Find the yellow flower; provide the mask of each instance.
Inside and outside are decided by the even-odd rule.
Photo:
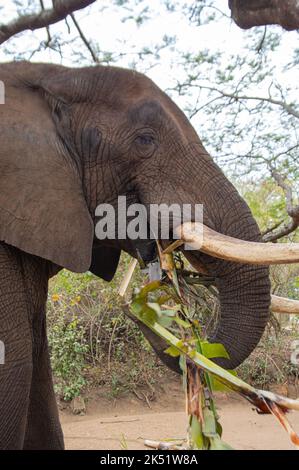
[[[77,304],[81,301],[81,296],[76,296],[75,298],[71,300],[70,305],[73,306]]]
[[[52,297],[52,301],[55,302],[59,301],[60,297],[58,294],[53,294]]]

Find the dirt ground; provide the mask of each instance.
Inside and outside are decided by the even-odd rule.
[[[76,450],[98,450],[145,449],[144,439],[160,440],[184,438],[186,434],[187,422],[184,399],[180,382],[169,383],[171,399],[170,403],[166,391],[160,390],[154,401],[148,403],[139,399],[133,395],[115,400],[108,399],[100,392],[94,392],[92,397],[87,403],[85,416],[75,416],[68,410],[61,410],[61,419],[65,437],[66,448]],[[267,415],[258,415],[248,402],[239,398],[234,394],[218,394],[216,401],[224,431],[222,438],[235,449],[250,450],[277,449],[290,450],[294,448],[290,442],[287,433],[283,430],[274,417]],[[299,430],[299,413],[289,414],[289,418],[295,429]]]

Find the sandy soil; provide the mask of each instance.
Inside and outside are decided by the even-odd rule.
[[[172,401],[169,403],[166,392],[160,391],[155,401],[150,403],[151,408],[144,402],[133,396],[112,401],[99,394],[94,396],[87,404],[87,412],[85,416],[73,416],[69,410],[61,410],[61,418],[67,449],[107,450],[124,448],[123,443],[130,450],[145,449],[143,439],[162,440],[173,438],[184,438],[186,434],[187,420],[184,410],[185,406],[180,384],[175,382],[170,385]],[[293,448],[286,433],[272,416],[266,415],[258,415],[246,401],[240,399],[235,395],[228,395],[220,394],[216,401],[224,431],[223,439],[235,449],[251,450],[274,449],[292,450]],[[299,415],[294,413],[288,416],[294,426],[299,432]]]

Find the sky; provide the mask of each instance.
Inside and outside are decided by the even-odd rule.
[[[248,31],[243,31],[230,20],[230,12],[226,0],[214,0],[214,6],[220,9],[227,17],[201,25],[192,24],[187,14],[183,14],[180,7],[173,11],[168,11],[163,0],[129,0],[124,6],[118,6],[115,1],[99,0],[94,4],[83,10],[76,12],[76,18],[85,35],[102,58],[103,51],[111,52],[118,57],[116,65],[130,68],[135,67],[154,80],[159,87],[169,92],[178,105],[185,110],[190,103],[199,99],[195,89],[188,98],[174,94],[170,90],[179,79],[183,80],[187,73],[181,59],[181,52],[195,54],[206,49],[216,52],[220,52],[223,65],[228,65],[232,55],[247,54],[246,44],[250,41],[254,41],[255,35],[261,35],[261,28]],[[22,58],[38,61],[60,63],[71,66],[84,66],[92,63],[88,52],[82,42],[77,40],[78,34],[69,18],[68,23],[70,31],[64,21],[50,27],[51,36],[61,35],[67,43],[63,48],[63,59],[58,52],[49,49],[37,51],[32,57],[32,53],[47,36],[45,30],[24,33],[10,41],[0,48],[0,61],[6,61],[15,58]],[[290,61],[295,48],[298,43],[298,34],[294,32],[284,33],[281,45],[277,51],[268,53],[268,58],[275,66],[274,75],[265,79],[262,86],[252,85],[250,94],[260,96],[267,96],[269,83],[273,80],[280,83],[288,91],[290,100],[296,100],[298,91],[294,86],[298,81],[298,69],[285,70],[284,66]],[[145,48],[152,49],[158,44],[162,44],[164,36],[176,38],[175,46],[169,46],[160,51],[159,58],[150,55],[144,56],[142,62],[138,58],[138,52]],[[5,0],[0,11],[0,21],[5,23],[16,17],[18,13],[13,0]],[[200,134],[204,131],[200,114],[191,121]],[[136,20],[147,5],[151,5],[145,15],[147,19],[139,26]],[[34,12],[39,5],[39,0],[22,1],[23,6],[29,4]],[[192,7],[194,0],[186,0],[175,3]],[[51,7],[51,0],[44,0],[45,7]],[[281,32],[281,27],[274,27],[270,30]],[[241,77],[245,70],[235,72]],[[269,121],[269,128],[273,125]]]
[[[102,50],[128,54],[118,61],[117,65],[130,67],[136,58],[136,53],[146,47],[151,48],[158,43],[162,43],[164,36],[176,36],[176,50],[166,49],[161,55],[161,60],[156,62],[155,66],[149,67],[147,61],[138,64],[161,88],[165,89],[169,87],[178,74],[184,74],[178,65],[178,56],[175,50],[189,51],[194,53],[207,48],[214,50],[228,51],[234,55],[241,52],[249,32],[241,30],[232,21],[225,19],[218,21],[216,26],[212,23],[199,26],[190,24],[189,18],[179,11],[169,12],[161,0],[141,1],[130,0],[127,6],[120,7],[110,1],[102,0],[83,10],[76,12],[77,19],[86,37]],[[11,53],[28,50],[27,57],[30,56],[29,51],[34,48],[39,40],[46,39],[45,30],[28,32],[11,42],[8,47]],[[57,62],[66,65],[85,65],[81,60],[79,64],[70,48],[65,47],[63,61],[58,53],[48,50],[43,50],[33,56],[33,61]],[[6,22],[17,16],[16,8],[12,0],[6,0],[0,12],[1,22]],[[289,56],[298,37],[295,33],[289,33],[285,35],[281,54]],[[63,31],[64,40],[71,40],[77,33],[72,26],[70,35],[65,25],[61,23],[51,26],[51,34],[54,35]],[[150,5],[150,9],[147,14],[148,18],[141,26],[137,25],[135,20],[146,5]],[[226,0],[215,0],[214,5],[223,11],[229,18],[230,12]],[[6,61],[12,56],[1,49],[0,54],[0,61]],[[194,5],[194,0],[187,0],[178,3],[190,6]],[[32,0],[32,10],[35,11],[40,2]],[[45,6],[51,6],[51,0],[44,0]],[[84,46],[80,44],[82,51]]]

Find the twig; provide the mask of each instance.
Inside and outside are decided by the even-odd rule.
[[[115,324],[114,324],[110,339],[109,343],[108,356],[108,371],[112,370],[111,369],[111,360],[112,344],[115,332],[119,319],[119,318],[115,320]]]
[[[121,297],[124,297],[129,285],[131,280],[134,273],[134,271],[137,265],[137,261],[136,259],[132,259],[130,263],[127,271],[122,281],[118,292]]]
[[[53,0],[53,9],[43,9],[39,12],[34,14],[22,15],[7,24],[0,24],[0,44],[2,44],[12,37],[19,33],[29,30],[33,31],[39,29],[43,28],[56,23],[66,18],[70,14],[75,11],[82,9],[95,2],[95,0]]]
[[[166,442],[149,440],[145,440],[144,443],[145,446],[151,448],[158,450],[187,450],[187,448],[180,445],[178,445],[171,443]]]
[[[50,45],[52,41],[52,36],[51,38],[50,30],[49,26],[46,26],[47,38],[47,40],[45,44],[46,47]],[[40,0],[41,9],[44,11],[45,11],[44,1],[42,0]]]
[[[266,102],[280,107],[289,114],[299,119],[299,112],[290,104],[284,101],[275,99],[271,97],[253,96],[245,95],[241,95],[233,93],[229,93],[210,86],[197,85],[196,87],[198,88],[216,92],[223,97],[229,98],[235,101],[248,100]]]
[[[75,17],[74,13],[71,13],[70,16],[78,32],[80,37],[88,50],[94,62],[98,64],[100,62],[98,57],[97,56],[90,43],[85,36],[82,30]]]
[[[147,405],[151,410],[152,408],[152,407],[150,403],[150,401],[147,395],[143,392],[141,392],[143,396],[143,397],[139,395],[137,391],[135,390],[133,390],[133,392],[139,400],[143,402],[145,400],[147,404]]]
[[[281,226],[281,224],[270,229],[263,235],[264,242],[275,241],[283,237],[288,235],[297,229],[299,225],[299,205],[294,205],[293,191],[290,185],[286,183],[285,179],[276,171],[273,168],[270,173],[278,185],[278,186],[282,188],[285,194],[286,204],[286,209],[287,213],[291,219],[289,222]]]
[[[107,424],[122,423],[133,422],[140,421],[140,418],[131,418],[133,419],[117,420],[104,420],[100,421],[100,424]]]

